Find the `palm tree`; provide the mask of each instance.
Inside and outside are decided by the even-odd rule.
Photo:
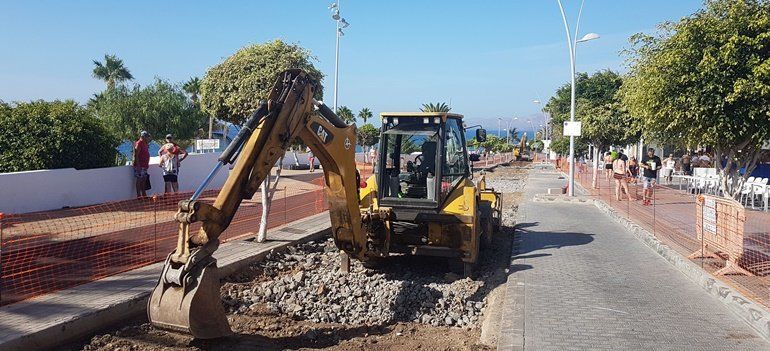
[[[441,103],[432,104],[434,103],[423,104],[421,109],[419,109],[423,112],[448,112],[452,109],[445,103],[441,102]]]
[[[341,106],[337,109],[336,113],[344,122],[348,124],[356,122],[356,118],[351,109],[346,106]]]
[[[105,59],[104,63],[94,60],[93,62],[95,66],[93,70],[93,77],[104,81],[107,85],[107,89],[112,90],[116,84],[128,80],[132,80],[133,77],[128,69],[124,65],[122,60],[113,55],[109,55],[105,54],[104,59]]]
[[[516,127],[514,127],[509,130],[510,140],[511,144],[514,144],[518,142],[519,140],[518,131]]]
[[[363,123],[366,123],[369,118],[372,118],[373,114],[369,108],[364,108],[359,111],[358,116],[360,118],[363,120]]]
[[[189,94],[192,101],[197,105],[199,97],[201,81],[198,77],[193,77],[183,84],[182,88],[185,92]]]

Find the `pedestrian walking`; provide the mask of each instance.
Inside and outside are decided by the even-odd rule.
[[[165,187],[165,193],[176,192],[179,190],[178,181],[179,168],[181,163],[188,155],[187,151],[176,143],[175,142],[172,134],[168,134],[166,137],[166,142],[160,149],[158,153],[160,160],[159,166],[162,168]]]
[[[628,166],[629,174],[628,183],[634,185],[634,200],[638,200],[637,187],[638,180],[640,167],[637,158],[633,155],[628,162]]]
[[[612,176],[612,172],[613,164],[612,166],[613,159],[610,152],[606,152],[603,159],[604,161],[605,173],[605,177],[609,183]]]
[[[149,174],[147,173],[149,166],[149,162],[150,158],[149,153],[149,143],[151,140],[150,134],[146,131],[142,131],[138,140],[134,143],[133,150],[133,157],[132,162],[134,174],[137,197],[138,198],[146,197],[146,190],[149,190]]]
[[[640,167],[643,168],[643,190],[644,205],[650,205],[654,194],[653,191],[655,185],[657,181],[658,173],[661,165],[661,161],[659,157],[655,155],[653,148],[649,148],[646,155],[642,160]]]
[[[369,157],[372,167],[374,167],[376,163],[376,151],[374,147],[372,146],[369,151]]]
[[[613,176],[615,183],[615,192],[617,201],[621,201],[621,188],[627,196],[629,201],[631,200],[630,191],[629,193],[628,187],[627,180],[629,173],[626,161],[619,156],[613,160],[612,167]]]
[[[309,166],[310,167],[309,172],[312,173],[314,172],[315,167],[314,163],[315,159],[314,155],[311,149],[307,147],[307,151]]]
[[[676,161],[674,160],[674,156],[675,155],[671,154],[664,160],[663,161],[663,168],[662,170],[663,176],[668,184],[671,184],[672,180],[672,177],[675,170]]]

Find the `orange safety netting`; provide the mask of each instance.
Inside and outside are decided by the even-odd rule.
[[[192,193],[178,193],[161,196],[107,203],[85,207],[33,213],[0,215],[0,304],[7,304],[84,283],[160,261],[175,247],[178,225],[173,219],[179,201],[190,197]],[[271,228],[327,210],[321,174],[294,177],[301,179],[284,186],[280,182],[272,201],[267,223]],[[258,231],[262,208],[259,191],[252,200],[244,200],[228,228],[221,237],[224,242],[252,235]],[[212,204],[219,190],[204,191],[199,199]],[[200,223],[195,223],[190,230],[198,230]]]
[[[698,195],[699,191],[690,189],[676,177],[670,183],[659,177],[661,182],[654,187],[651,205],[644,205],[642,200],[627,201],[626,194],[621,195],[622,202],[616,200],[614,178],[606,175],[604,169],[598,169],[596,187],[593,186],[593,167],[589,164],[578,163],[575,169],[576,190],[581,187],[587,191],[586,196],[601,200],[609,205],[621,216],[627,218],[651,233],[662,242],[718,278],[759,303],[770,307],[770,214],[760,208],[744,207],[736,203],[741,209],[740,213],[716,205],[711,214],[717,218],[710,231],[720,234],[716,241],[708,236],[698,235],[699,230],[710,225],[704,222],[701,206]],[[641,199],[643,194],[642,180],[629,182],[630,197]],[[568,173],[568,165],[563,158],[558,166],[563,173]],[[568,180],[564,178],[565,187]]]

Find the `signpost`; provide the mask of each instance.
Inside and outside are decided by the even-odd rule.
[[[196,142],[196,150],[200,151],[203,150],[216,150],[220,148],[220,140],[218,139],[197,139]]]
[[[563,135],[566,136],[572,136],[577,137],[581,136],[582,123],[579,121],[569,122],[571,121],[566,121],[564,122]]]

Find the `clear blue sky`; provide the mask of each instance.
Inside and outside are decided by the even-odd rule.
[[[519,116],[516,126],[528,130],[527,118],[541,119],[532,100],[539,97],[544,101],[569,78],[568,54],[562,20],[555,0],[501,1],[384,1],[341,0],[342,14],[350,24],[341,40],[340,103],[356,110],[369,106],[374,112],[415,110],[424,102],[451,100],[453,111],[464,114],[470,121],[484,123],[488,129],[497,129],[497,118]],[[83,102],[104,87],[103,83],[91,78],[92,60],[101,59],[106,52],[121,57],[139,84],[149,83],[155,76],[179,82],[194,76],[203,76],[206,70],[245,45],[279,38],[309,48],[318,59],[317,65],[325,74],[326,100],[331,106],[334,66],[334,25],[327,7],[331,1],[292,0],[207,2],[199,1],[40,1],[4,0],[0,5],[0,99],[7,101],[71,98]],[[603,38],[579,45],[577,56],[578,71],[594,71],[607,68],[624,71],[624,60],[619,54],[632,33],[653,31],[658,22],[676,20],[697,10],[702,5],[699,0],[648,0],[642,1],[586,0],[580,33],[598,32]],[[566,11],[573,26],[579,7],[579,0],[565,0]]]

